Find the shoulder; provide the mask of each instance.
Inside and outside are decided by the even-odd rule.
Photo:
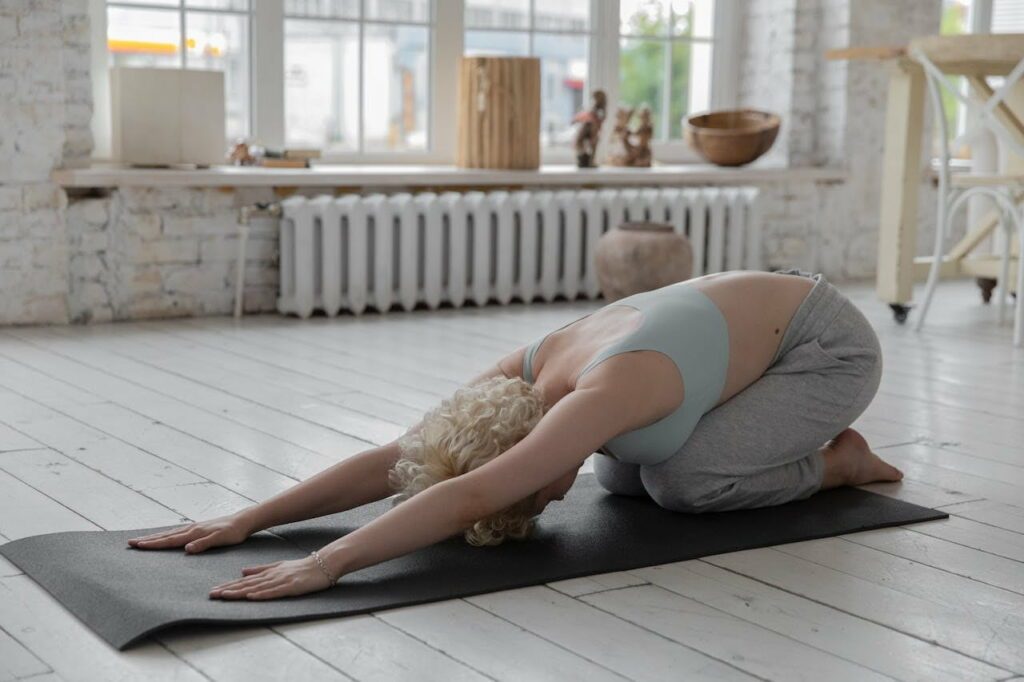
[[[498,366],[504,375],[509,378],[521,378],[525,379],[524,375],[523,366],[525,356],[529,346],[522,346],[511,353],[501,358],[498,362]]]

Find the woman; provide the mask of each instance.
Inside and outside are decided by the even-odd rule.
[[[508,537],[524,538],[547,503],[564,497],[584,460],[596,451],[596,479],[613,494],[648,495],[659,505],[674,511],[699,512],[777,505],[837,486],[899,480],[903,475],[872,453],[864,439],[849,426],[872,400],[880,381],[881,359],[877,337],[858,309],[819,275],[790,271],[783,273],[733,272],[702,277],[614,302],[509,355],[461,389],[398,440],[347,459],[267,501],[232,515],[134,539],[128,545],[140,549],[183,547],[190,553],[242,542],[254,531],[342,511],[399,493],[390,511],[303,559],[246,568],[242,577],[212,588],[211,598],[265,600],[330,588],[343,575],[426,546],[463,531],[470,544],[496,544]]]

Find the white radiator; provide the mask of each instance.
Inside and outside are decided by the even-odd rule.
[[[344,309],[359,314],[369,306],[383,312],[398,304],[407,311],[421,303],[433,309],[443,303],[462,307],[468,300],[480,306],[491,301],[505,304],[513,300],[596,297],[600,292],[593,265],[593,252],[600,235],[628,219],[667,222],[690,239],[694,254],[694,276],[725,270],[760,268],[760,224],[756,188],[663,188],[659,189],[625,189],[404,194],[308,198],[294,197],[284,200],[281,226],[279,311],[307,317],[319,308],[331,316]]]

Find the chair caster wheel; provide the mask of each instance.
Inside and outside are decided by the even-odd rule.
[[[993,291],[998,284],[998,280],[994,278],[977,277],[975,281],[979,289],[983,303],[988,304],[991,300]]]
[[[897,303],[891,303],[889,306],[893,313],[894,319],[898,324],[902,324],[906,322],[910,310],[910,306]]]

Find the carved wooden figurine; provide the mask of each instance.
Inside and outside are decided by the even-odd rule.
[[[640,110],[639,119],[640,117],[639,126],[635,132],[636,140],[634,149],[635,153],[632,165],[638,167],[651,167],[652,155],[650,144],[653,134],[653,128],[650,108],[645,106]]]
[[[580,124],[576,134],[575,143],[578,168],[591,168],[596,166],[596,154],[601,127],[606,116],[607,100],[605,92],[601,90],[595,90],[592,94],[592,105],[590,110],[581,112],[574,117],[573,121]]]
[[[640,112],[640,121],[639,126],[635,131],[629,127],[635,108],[625,109],[619,108],[616,115],[616,123],[612,133],[613,151],[607,160],[613,166],[647,167],[651,165],[652,156],[650,146],[650,141],[653,136],[653,129],[650,108],[644,107]]]
[[[255,165],[257,160],[249,144],[243,141],[239,141],[233,145],[229,151],[228,160],[232,165],[241,166]]]
[[[635,109],[626,109],[619,107],[616,112],[616,117],[611,139],[611,147],[607,162],[614,166],[628,166],[632,155],[632,145],[630,138],[629,122]]]

